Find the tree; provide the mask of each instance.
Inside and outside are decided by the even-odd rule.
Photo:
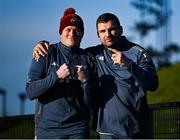
[[[170,12],[169,9],[166,8],[167,2],[169,0],[133,0],[131,3],[131,5],[140,11],[140,14],[141,20],[136,22],[134,27],[132,28],[139,32],[142,43],[143,42],[145,35],[146,37],[148,33],[153,30],[156,30],[166,25],[171,14],[171,10]]]

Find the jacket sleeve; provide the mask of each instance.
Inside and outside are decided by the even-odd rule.
[[[81,86],[84,92],[84,98],[85,104],[90,108],[88,109],[92,109],[94,102],[94,98],[97,93],[96,92],[97,87],[98,83],[97,72],[97,68],[94,56],[89,52],[87,52],[88,60],[88,80],[86,82],[82,83],[82,85]]]
[[[143,51],[139,52],[137,63],[136,63],[131,60],[127,60],[129,61],[128,66],[128,68],[131,73],[142,86],[144,90],[147,90],[154,91],[158,88],[159,82],[158,83],[158,78],[157,74],[156,69],[151,58],[148,56],[147,52]]]
[[[86,81],[87,82],[82,83],[81,86],[84,92],[84,94],[83,99],[84,97],[84,102],[89,109],[91,106],[92,99],[91,98],[91,94],[90,89],[91,91],[90,87],[91,88],[90,84]]]
[[[46,64],[44,60],[44,58],[40,57],[38,61],[38,62],[33,59],[32,60],[30,68],[28,75],[26,86],[26,91],[28,98],[32,100],[37,98],[43,94],[49,89],[58,81],[58,77],[55,71],[51,73],[47,76],[46,75]]]

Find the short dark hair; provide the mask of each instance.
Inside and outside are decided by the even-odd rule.
[[[109,13],[105,13],[101,15],[100,15],[97,20],[96,23],[96,27],[98,30],[97,26],[98,27],[97,25],[100,23],[105,23],[112,20],[112,21],[118,25],[120,27],[121,27],[119,19],[117,18],[118,17],[113,14]]]

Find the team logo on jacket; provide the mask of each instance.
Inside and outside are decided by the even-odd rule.
[[[58,65],[55,61],[50,65],[54,66],[58,66]]]
[[[104,61],[104,56],[99,56],[99,60]]]

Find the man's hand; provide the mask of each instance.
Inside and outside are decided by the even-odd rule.
[[[63,80],[67,78],[70,74],[70,71],[68,65],[64,63],[64,64],[60,66],[60,67],[56,72],[58,76],[59,79],[63,79]]]
[[[81,65],[78,65],[76,66],[77,70],[77,78],[80,82],[81,80],[81,83],[85,83],[83,82],[87,81],[88,77],[87,75],[88,75],[86,72],[85,68]]]
[[[41,41],[37,43],[33,50],[33,57],[37,62],[40,56],[41,54],[41,56],[45,56],[47,53],[47,51],[49,47],[49,42],[47,41]]]
[[[113,53],[111,59],[112,59],[114,64],[118,64],[123,66],[127,65],[127,59],[125,55],[119,51],[115,49],[111,48],[109,48],[107,49]]]

